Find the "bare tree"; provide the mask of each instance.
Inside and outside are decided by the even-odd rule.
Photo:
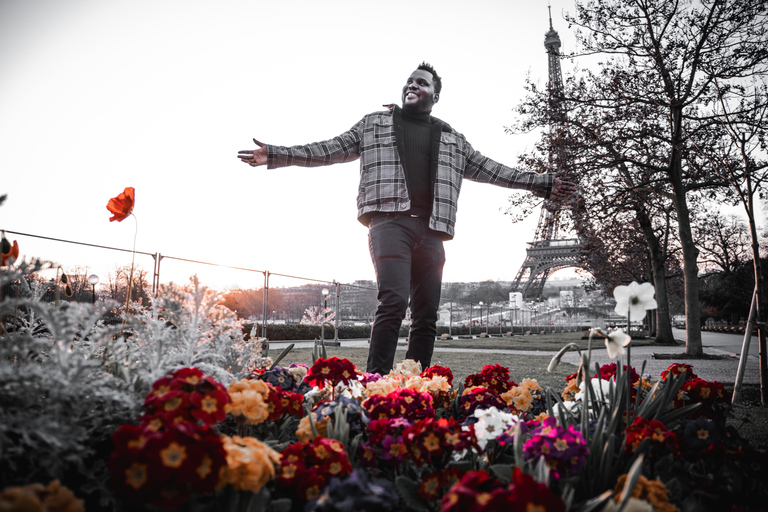
[[[724,183],[707,156],[702,154],[692,141],[708,138],[721,122],[721,116],[712,114],[711,107],[720,92],[747,78],[764,74],[768,65],[766,45],[767,6],[763,0],[587,0],[576,3],[576,14],[565,18],[575,27],[581,55],[599,55],[602,59],[599,72],[584,72],[580,81],[572,80],[566,91],[571,126],[583,116],[571,114],[573,108],[580,108],[579,113],[598,112],[603,121],[603,130],[598,124],[591,127],[596,146],[603,152],[614,152],[615,164],[645,171],[647,180],[630,184],[635,192],[647,192],[668,197],[675,211],[683,270],[687,325],[686,354],[702,355],[698,274],[698,249],[693,238],[689,193]],[[626,131],[626,137],[616,137],[618,131]]]
[[[735,215],[724,215],[719,212],[709,212],[695,222],[694,227],[694,234],[700,249],[700,256],[699,261],[705,271],[716,269],[726,273],[732,272],[742,263],[751,258],[750,235],[749,229],[743,220]]]

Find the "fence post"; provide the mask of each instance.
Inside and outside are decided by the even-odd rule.
[[[473,306],[471,302],[470,301],[469,312],[469,320],[468,324],[469,328],[469,335],[471,338],[472,334],[472,312]]]
[[[153,276],[152,287],[152,292],[155,297],[157,297],[159,286],[160,267],[160,263],[163,257],[158,251],[152,256],[154,260]]]
[[[268,297],[269,275],[269,271],[267,270],[263,272],[264,277],[263,286],[263,297],[262,320],[262,338],[267,338],[267,330],[266,326],[268,306]]]
[[[334,318],[335,322],[334,338],[333,342],[335,346],[340,346],[340,342],[338,336],[340,317],[340,283],[334,279],[333,282],[335,289],[336,294],[335,301],[335,307],[336,313]]]

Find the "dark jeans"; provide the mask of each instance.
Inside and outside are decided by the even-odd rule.
[[[423,368],[430,366],[435,340],[443,269],[445,258],[442,235],[428,228],[428,219],[412,217],[406,214],[389,214],[372,219],[369,231],[369,246],[377,278],[379,303],[373,325],[366,371],[385,375],[392,369],[396,350],[400,327],[410,301],[411,321],[406,358],[421,362]]]

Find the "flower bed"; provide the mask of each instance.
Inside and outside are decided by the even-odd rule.
[[[104,325],[100,309],[74,305],[64,309],[26,299],[0,302],[6,325],[15,325],[0,345],[0,392],[3,417],[0,439],[1,510],[33,502],[46,511],[48,496],[64,496],[72,511],[83,505],[116,510],[154,509],[299,511],[448,510],[614,510],[627,503],[657,511],[688,510],[761,510],[768,497],[762,484],[768,476],[765,452],[750,446],[725,421],[731,406],[721,384],[698,379],[691,365],[673,364],[659,376],[645,375],[631,366],[629,339],[619,335],[606,336],[606,347],[620,361],[597,369],[589,365],[591,348],[582,354],[582,366],[556,389],[540,387],[534,375],[511,375],[503,365],[487,365],[458,383],[449,367],[422,368],[407,360],[386,376],[361,373],[349,360],[316,354],[311,365],[293,364],[286,368],[260,355],[258,339],[243,340],[241,324],[216,304],[216,296],[195,284],[185,289],[166,289],[147,311],[137,307],[122,325]]]

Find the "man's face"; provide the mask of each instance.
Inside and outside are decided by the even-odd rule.
[[[439,94],[435,93],[434,86],[433,77],[431,73],[425,70],[418,69],[411,74],[403,88],[402,99],[402,105],[404,110],[415,113],[425,113],[431,111],[432,107],[439,100]]]

